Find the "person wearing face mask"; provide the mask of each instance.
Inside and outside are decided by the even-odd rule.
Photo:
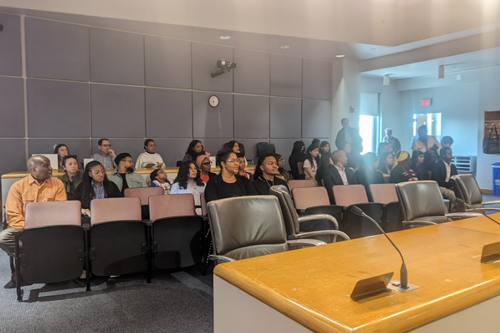
[[[121,193],[123,194],[126,188],[134,188],[147,187],[145,180],[140,174],[134,172],[133,164],[131,156],[129,153],[121,153],[116,156],[115,161],[117,166],[117,170],[113,173],[109,175],[109,180],[115,183],[118,187]]]
[[[217,175],[214,173],[210,172],[211,168],[211,164],[210,160],[208,156],[204,154],[201,154],[196,157],[196,165],[200,171],[200,177],[202,181],[206,183],[208,182],[210,178],[214,177]]]
[[[236,154],[230,150],[226,152],[220,152],[217,160],[219,161],[221,168],[221,172],[215,177],[210,178],[207,184],[205,192],[205,198],[207,203],[213,200],[221,199],[230,197],[252,195],[258,195],[252,183],[246,178],[238,175],[239,165]]]
[[[149,169],[154,168],[161,168],[164,164],[162,157],[156,152],[156,142],[152,139],[147,139],[144,143],[144,149],[146,150],[144,153],[140,154],[137,160],[135,165],[140,169],[149,168]]]
[[[73,194],[80,183],[83,177],[83,172],[78,169],[78,163],[77,156],[73,155],[68,155],[63,158],[63,163],[62,163],[65,173],[64,175],[58,178],[63,182],[66,192],[69,198]]]
[[[86,166],[83,173],[83,177],[80,184],[76,189],[72,196],[71,194],[70,200],[77,200],[81,202],[82,214],[87,220],[90,216],[90,204],[93,199],[98,199],[122,197],[122,194],[116,185],[116,184],[108,180],[104,167],[99,161],[91,161]]]
[[[269,195],[269,190],[271,186],[280,185],[286,186],[288,188],[287,182],[277,177],[279,167],[276,158],[274,154],[266,154],[259,156],[257,165],[256,165],[253,183],[255,190],[261,195]]]

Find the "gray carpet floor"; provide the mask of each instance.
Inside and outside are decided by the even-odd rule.
[[[98,277],[93,279],[90,292],[85,292],[84,280],[73,280],[68,282],[52,284],[36,284],[23,287],[24,293],[23,302],[17,302],[16,290],[0,287],[0,332],[18,333],[45,332],[49,333],[65,332],[165,332],[180,333],[213,332],[213,301],[212,274],[202,276],[197,267],[176,271],[154,271],[152,283],[147,284],[144,275],[140,274],[127,275],[112,279]],[[0,282],[2,286],[10,281],[10,269],[7,255],[0,253]]]

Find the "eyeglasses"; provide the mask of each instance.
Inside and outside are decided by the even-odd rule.
[[[238,162],[238,161],[233,159],[229,159],[225,162],[228,163]]]

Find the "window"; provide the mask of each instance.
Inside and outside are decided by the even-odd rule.
[[[428,134],[437,137],[441,137],[441,113],[429,113],[425,114],[413,114],[413,136],[417,135],[417,131],[420,126],[426,125],[428,130]]]
[[[360,107],[359,130],[361,136],[363,140],[363,153],[372,152],[377,153],[379,128],[379,93],[362,92],[360,98]]]

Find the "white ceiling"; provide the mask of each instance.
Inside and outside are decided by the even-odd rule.
[[[446,72],[500,65],[500,0],[263,0],[241,1],[217,0],[85,0],[46,0],[42,1],[26,0],[0,0],[0,12],[21,14],[55,20],[141,33],[290,55],[334,61],[337,54],[344,54],[350,58],[360,60],[360,67],[363,75],[376,76],[391,74],[394,79],[436,75],[438,65],[446,65]],[[221,40],[219,36],[230,36],[230,40]],[[280,49],[287,44],[289,49]]]

